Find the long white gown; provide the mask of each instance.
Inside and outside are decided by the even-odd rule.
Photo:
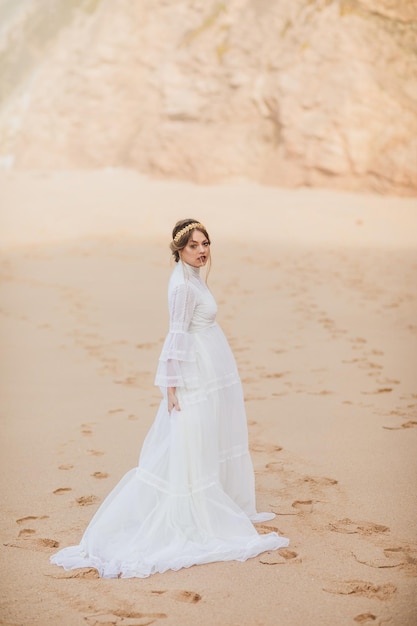
[[[152,574],[215,561],[245,560],[262,552],[287,546],[289,541],[274,532],[259,535],[252,523],[274,518],[273,513],[256,513],[254,474],[248,447],[247,425],[242,389],[234,358],[224,335],[215,320],[217,309],[214,298],[199,274],[199,270],[180,261],[173,270],[168,289],[170,328],[161,353],[155,383],[162,389],[163,397],[156,418],[144,442],[138,466],[127,473],[103,502],[87,527],[79,545],[64,548],[51,557],[51,562],[69,569],[88,567],[96,568],[102,577],[147,577]],[[167,390],[169,386],[176,387],[181,411],[167,412]]]

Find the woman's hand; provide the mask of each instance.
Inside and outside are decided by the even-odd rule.
[[[169,387],[168,390],[168,409],[169,415],[173,409],[180,411],[181,409],[178,400],[176,396],[176,388],[174,387]]]

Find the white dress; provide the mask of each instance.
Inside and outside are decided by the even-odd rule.
[[[196,269],[180,261],[173,271],[169,284],[170,329],[161,352],[155,383],[162,389],[163,397],[156,418],[144,442],[138,466],[127,473],[103,502],[87,527],[79,545],[65,548],[51,557],[51,562],[67,569],[94,567],[102,577],[146,577],[154,573],[217,561],[236,560],[243,561],[262,552],[287,546],[289,541],[274,532],[259,535],[252,523],[274,518],[272,513],[256,513],[254,474],[248,447],[247,426],[242,389],[234,358],[224,335],[215,320],[217,308],[214,298]],[[167,412],[167,387],[175,387],[181,411]]]

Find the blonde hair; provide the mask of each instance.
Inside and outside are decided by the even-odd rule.
[[[170,244],[170,249],[175,262],[178,263],[180,259],[180,252],[187,244],[191,237],[194,230],[202,232],[207,239],[209,244],[211,244],[209,235],[205,227],[198,220],[187,218],[176,222],[172,232],[172,240]],[[209,261],[207,277],[211,267],[211,258],[210,256]],[[185,231],[178,239],[178,235],[183,230]],[[194,228],[187,229],[187,227],[191,226],[195,224]]]
[[[204,234],[210,245],[211,241],[207,231],[203,225],[198,220],[187,218],[178,221],[175,225],[172,232],[172,240],[170,244],[170,248],[175,261],[177,263],[180,259],[179,252],[186,246],[194,230],[198,230]],[[178,238],[178,235],[182,230],[186,231]],[[195,223],[195,228],[188,229],[186,228],[193,225]]]

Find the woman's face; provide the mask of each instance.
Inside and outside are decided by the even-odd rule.
[[[190,237],[186,245],[179,253],[182,261],[196,268],[205,266],[210,256],[210,245],[208,240],[202,232],[196,229],[191,232]]]

